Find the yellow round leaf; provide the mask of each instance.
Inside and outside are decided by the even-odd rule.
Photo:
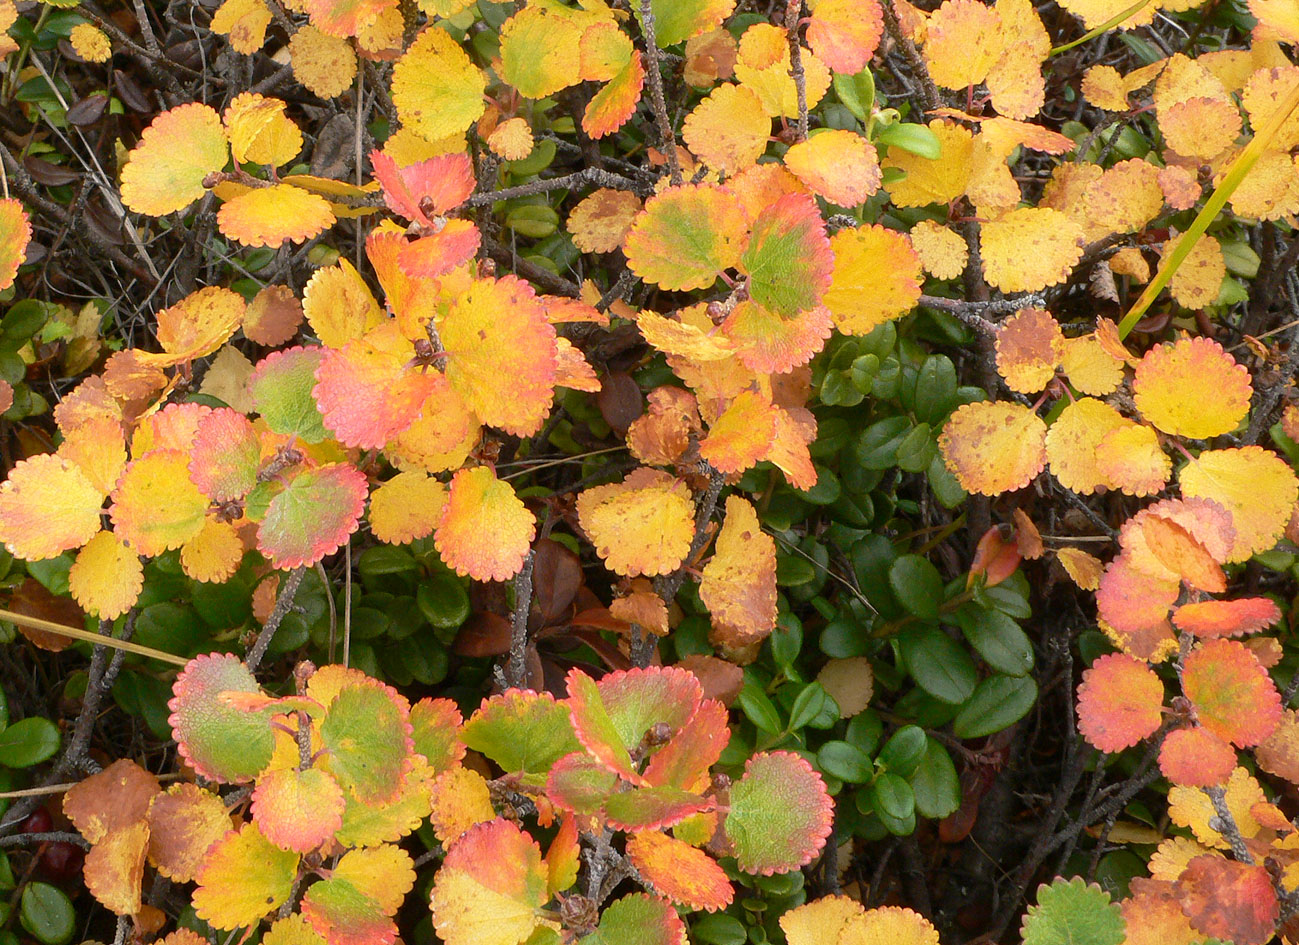
[[[181,547],[181,564],[186,575],[201,582],[224,582],[234,575],[242,561],[244,546],[234,525],[208,517],[201,531]]]
[[[495,473],[486,466],[459,470],[453,478],[435,535],[435,545],[447,565],[461,575],[468,575],[480,581],[503,581],[515,575],[522,567],[535,533],[535,520],[509,484],[496,478]],[[489,542],[483,536],[492,536]]]
[[[1140,230],[1160,213],[1164,204],[1164,196],[1159,184],[1160,169],[1142,159],[1131,159],[1117,164],[1105,170],[1101,177],[1087,188],[1084,199],[1088,221],[1108,233],[1130,233]]]
[[[777,614],[776,553],[774,540],[762,530],[754,507],[746,499],[733,495],[727,498],[724,523],[717,537],[712,558],[702,571],[699,589],[700,598],[709,611],[716,634],[725,646],[738,647],[757,642],[767,637],[774,628]]]
[[[232,155],[237,163],[249,163],[279,167],[295,158],[302,149],[303,137],[299,128],[285,113],[286,103],[280,99],[266,98],[257,93],[243,92],[234,98],[223,114],[223,120],[230,143]]]
[[[238,830],[230,832],[210,848],[197,875],[198,886],[192,894],[192,902],[197,915],[217,929],[230,930],[256,925],[263,916],[279,907],[291,894],[299,860],[298,853],[278,849],[250,822]]]
[[[495,154],[505,160],[520,160],[532,152],[534,141],[532,131],[526,120],[522,118],[513,118],[499,124],[488,139],[489,149]]]
[[[967,491],[992,496],[1022,488],[1041,472],[1046,461],[1045,441],[1047,432],[1045,423],[1027,407],[1011,402],[978,402],[963,405],[949,418],[939,438],[939,446],[948,468]]]
[[[1001,56],[1004,48],[1003,25],[996,9],[976,0],[946,0],[929,18],[923,51],[933,81],[944,88],[961,89],[983,82],[991,68]]]
[[[790,58],[788,34],[784,29],[769,23],[756,23],[748,28],[740,38],[734,77],[758,96],[764,110],[771,117],[795,117],[798,113],[797,90],[790,72]],[[810,51],[804,48],[801,58],[805,74],[806,106],[814,109],[829,87],[831,79],[829,68]]]
[[[210,25],[212,32],[228,36],[232,49],[245,55],[250,55],[258,51],[265,42],[266,30],[273,17],[264,0],[225,0],[213,15]]]
[[[907,314],[915,305],[921,294],[922,271],[919,258],[906,235],[879,225],[842,229],[831,238],[834,266],[830,287],[821,300],[830,311],[839,330],[847,334],[865,335],[879,325]]]
[[[888,185],[887,189],[894,204],[900,207],[921,207],[933,204],[946,204],[965,192],[973,169],[974,137],[970,131],[952,121],[935,119],[927,125],[938,139],[941,150],[940,158],[932,159],[898,148],[892,148],[882,163],[883,169],[893,168],[903,172],[903,177]]]
[[[318,339],[327,347],[340,348],[348,342],[361,337],[384,321],[384,315],[365,282],[352,264],[345,259],[340,259],[337,265],[317,270],[304,288],[302,304],[306,319]]]
[[[379,540],[392,544],[404,544],[432,534],[439,520],[447,495],[446,486],[418,469],[401,473],[378,486],[371,495],[369,519],[372,532]]]
[[[682,138],[693,154],[712,169],[730,175],[753,165],[765,151],[771,131],[771,119],[767,116],[757,95],[745,86],[725,84],[720,86],[698,104],[686,118],[681,131]]]
[[[78,465],[66,458],[44,453],[18,463],[0,488],[0,539],[11,554],[26,561],[44,560],[85,544],[100,530],[100,512],[105,494],[97,490]]]
[[[402,123],[411,127],[427,139],[434,140],[462,132],[481,116],[485,109],[483,94],[486,88],[486,77],[472,62],[469,57],[446,31],[434,25],[424,29],[394,67],[391,85],[392,99]]]
[[[488,784],[480,773],[458,764],[438,775],[433,784],[431,822],[435,835],[447,847],[468,829],[476,824],[492,820],[496,817]]]
[[[1069,12],[1080,18],[1088,29],[1100,26],[1127,11],[1133,5],[1125,0],[1062,0],[1060,5]],[[1152,21],[1158,6],[1152,2],[1122,21],[1122,29],[1131,29],[1147,25]]]
[[[144,132],[121,174],[121,195],[123,203],[131,210],[153,216],[160,216],[183,209],[206,192],[203,182],[208,175],[223,168],[228,158],[228,146],[220,118],[211,107],[198,103],[189,103],[159,114]]]
[[[1094,332],[1076,338],[1066,339],[1061,367],[1072,385],[1081,393],[1098,397],[1114,392],[1123,379],[1124,361],[1114,357],[1101,344]]]
[[[1107,403],[1085,396],[1068,405],[1054,422],[1046,436],[1046,450],[1052,473],[1066,489],[1089,496],[1102,486],[1107,487],[1113,485],[1097,463],[1096,450],[1102,439],[1110,432],[1128,425],[1135,425]]]
[[[968,249],[964,237],[934,220],[921,220],[912,228],[908,235],[925,271],[939,279],[953,279],[960,276],[968,263]]]
[[[1290,466],[1274,453],[1257,446],[1206,451],[1180,470],[1179,483],[1184,497],[1209,499],[1223,506],[1231,514],[1236,533],[1234,543],[1224,563],[1242,562],[1257,553],[1271,549],[1283,533],[1299,494],[1299,482]]]
[[[112,620],[128,611],[138,598],[143,582],[143,568],[139,556],[127,548],[113,532],[101,531],[81,549],[69,572],[69,587],[73,597],[87,612],[104,620]]]
[[[1136,368],[1133,389],[1136,407],[1149,422],[1165,433],[1197,439],[1211,438],[1234,430],[1247,415],[1253,391],[1248,370],[1241,365],[1216,342],[1207,338],[1183,338],[1171,345],[1161,345],[1150,349]],[[1211,390],[1211,398],[1197,395]]]
[[[1214,237],[1205,234],[1200,236],[1169,281],[1169,292],[1178,303],[1189,309],[1202,309],[1214,303],[1217,299],[1227,272],[1221,245]],[[1167,256],[1186,236],[1166,241],[1163,255]]]
[[[789,910],[780,916],[779,923],[785,934],[788,945],[820,945],[839,942],[840,935],[850,919],[865,912],[860,903],[846,895],[834,895],[821,898]]]
[[[1160,445],[1154,429],[1141,424],[1129,424],[1107,432],[1096,447],[1095,456],[1097,468],[1110,484],[1126,494],[1141,497],[1150,495],[1163,489],[1171,475],[1171,461]]]
[[[81,23],[73,27],[69,36],[69,40],[78,56],[88,62],[99,63],[106,62],[112,55],[111,46],[108,38],[101,30],[89,23]]]
[[[111,516],[117,535],[139,555],[154,556],[183,545],[203,529],[209,502],[189,478],[187,452],[177,449],[161,449],[146,454],[127,465],[112,496]]]
[[[304,25],[298,29],[290,39],[288,50],[294,75],[301,84],[317,96],[327,99],[337,97],[351,87],[357,73],[357,57],[350,43],[344,38],[332,36],[310,25]]]
[[[937,931],[927,919],[910,909],[893,906],[883,906],[864,911],[849,918],[838,940],[839,945],[939,945],[939,936]]]
[[[664,472],[643,468],[631,473],[621,482],[588,489],[577,498],[576,508],[580,523],[606,565],[616,573],[626,576],[665,574],[677,569],[689,551],[694,531],[694,508],[688,487]]]
[[[265,188],[255,188],[223,204],[218,213],[218,224],[222,234],[246,246],[276,248],[288,241],[299,243],[316,236],[333,225],[336,219],[328,201],[322,196],[288,184],[278,184]]]
[[[998,220],[984,224],[981,229],[981,248],[985,277],[990,284],[1004,292],[1031,292],[1064,282],[1082,255],[1082,231],[1080,226],[1064,214],[1054,209],[1029,207],[1012,210]]]

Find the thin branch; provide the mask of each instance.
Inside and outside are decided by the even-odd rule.
[[[784,20],[790,52],[790,66],[789,73],[795,84],[797,107],[796,143],[808,139],[808,110],[806,86],[806,75],[802,60],[802,49],[799,37],[799,21],[803,5],[802,0],[788,0]]]
[[[78,833],[61,831],[16,834],[0,838],[0,848],[46,843],[67,843],[76,845],[83,849],[89,849],[90,845],[88,841]]]
[[[682,565],[669,574],[654,579],[654,588],[656,592],[666,603],[670,603],[675,597],[685,579],[688,566],[703,548],[709,537],[708,527],[725,480],[725,475],[704,462],[700,471],[706,472],[710,478],[709,486],[699,499],[696,508],[696,524],[695,533],[688,553]]]
[[[1225,791],[1220,785],[1201,788],[1211,800],[1216,816],[1210,820],[1210,825],[1227,839],[1235,859],[1244,863],[1251,864],[1255,862],[1225,800]]]
[[[541,286],[545,291],[573,298],[580,298],[580,287],[571,281],[537,265],[518,255],[510,248],[499,243],[484,234],[482,238],[482,247],[491,258],[524,278]]]
[[[513,581],[515,598],[512,620],[512,633],[508,664],[506,670],[506,681],[511,688],[524,688],[527,681],[526,656],[528,621],[533,595],[533,571],[535,560],[535,551],[529,551],[522,568],[515,576]]]
[[[901,49],[921,87],[923,104],[926,111],[937,109],[942,103],[936,86],[930,75],[927,65],[914,43],[904,32],[898,19],[891,0],[881,0],[881,6],[887,31]]]
[[[305,567],[298,567],[291,572],[280,589],[274,606],[267,620],[253,645],[248,651],[246,658],[247,666],[252,673],[256,671],[282,621],[291,608],[293,600],[305,574]]]
[[[677,186],[683,183],[681,168],[677,157],[675,136],[668,114],[664,95],[659,52],[657,44],[655,19],[650,0],[640,0],[641,25],[646,47],[646,72],[650,89],[652,106],[661,144],[670,170],[672,185]]]
[[[573,189],[588,185],[596,185],[602,188],[630,191],[644,197],[653,192],[652,186],[644,182],[637,182],[618,174],[596,167],[590,167],[564,176],[533,181],[519,186],[471,195],[465,203],[471,207],[487,206],[498,201],[536,195],[562,189]]]

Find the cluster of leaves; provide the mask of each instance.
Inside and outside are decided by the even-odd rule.
[[[192,655],[154,729],[173,736],[198,783],[162,784],[134,762],[118,761],[68,792],[63,812],[90,843],[85,882],[98,902],[151,936],[166,920],[141,894],[146,869],[194,889],[196,927],[265,930],[268,943],[393,942],[416,862],[402,845],[427,819],[442,862],[429,889],[432,927],[449,944],[684,942],[683,912],[746,912],[751,940],[937,943],[935,927],[913,911],[834,896],[803,905],[802,879],[768,878],[810,864],[836,827],[868,841],[941,817],[948,842],[968,834],[979,798],[959,777],[948,747],[1008,730],[1039,695],[1024,561],[1050,557],[1089,592],[1113,651],[1092,661],[1078,689],[1078,731],[1104,754],[1156,739],[1173,821],[1195,835],[1165,839],[1122,907],[1081,881],[1044,886],[1022,929],[1025,943],[1163,938],[1264,944],[1291,910],[1295,830],[1237,754],[1297,782],[1295,718],[1268,671],[1282,660],[1274,599],[1229,593],[1239,569],[1295,531],[1299,481],[1286,457],[1256,444],[1265,420],[1248,368],[1207,335],[1208,315],[1241,301],[1258,260],[1240,239],[1246,223],[1288,223],[1299,210],[1299,72],[1284,48],[1299,45],[1299,23],[1287,0],[1249,0],[1251,48],[1164,55],[1152,46],[1137,69],[1093,65],[1079,81],[1080,106],[1145,128],[1154,148],[1132,147],[1116,130],[1041,119],[1056,45],[1030,0],[945,0],[928,11],[899,0],[794,0],[770,20],[721,0],[497,4],[456,0],[223,0],[209,27],[252,64],[274,43],[313,102],[356,97],[375,75],[388,113],[353,181],[304,165],[299,99],[228,88],[222,107],[172,99],[121,155],[119,200],[149,234],[208,224],[242,251],[282,256],[313,242],[311,278],[180,291],[156,315],[156,349],[102,343],[103,306],[18,302],[0,324],[0,399],[14,421],[42,411],[29,371],[57,357],[65,375],[99,369],[58,400],[52,449],[28,448],[0,487],[0,540],[31,577],[20,597],[66,591],[105,631],[163,600],[168,576],[253,598],[218,630],[264,624],[246,662],[168,624],[152,643]],[[497,689],[466,721],[448,698],[407,698],[356,668],[299,666],[292,694],[264,692],[252,670],[327,624],[324,564],[355,541],[376,542],[359,560],[373,612],[441,629],[435,653],[503,657]],[[1020,506],[944,572],[928,557],[962,522],[931,538],[904,518],[933,501],[952,511],[1036,482],[1045,493],[1154,499],[1123,523],[1109,563],[1040,531]],[[581,424],[611,436],[631,462],[588,465],[562,492],[504,471],[550,445],[576,456]],[[90,5],[46,0],[68,10],[66,44],[85,64],[148,51]],[[1060,0],[1094,34],[1196,11],[1195,1]],[[883,47],[906,60],[926,114],[917,122],[877,102],[872,64]],[[0,199],[0,290],[14,284],[34,233],[21,200]],[[447,674],[415,643],[358,661],[402,684],[439,682]],[[1126,318],[1069,326],[1083,282],[1100,305],[1145,285]],[[41,28],[0,0],[3,53],[37,49]],[[990,351],[981,389],[960,384],[957,363],[919,343]],[[55,81],[26,98],[67,128],[73,114]],[[1166,286],[1169,294],[1140,355],[1126,339]],[[566,178],[542,178],[562,145],[590,163]],[[357,221],[355,262],[323,245]],[[734,941],[735,923],[700,921],[705,940]],[[665,76],[680,91],[680,138],[665,103]],[[1289,407],[1274,441],[1293,445],[1299,408]],[[610,573],[586,588],[583,558]]]
[[[192,899],[196,918],[219,930],[254,929],[275,913],[263,940],[307,943],[394,942],[398,931],[392,919],[416,881],[412,858],[397,844],[427,820],[446,854],[429,893],[433,925],[447,943],[477,943],[488,926],[499,941],[561,942],[561,935],[592,943],[684,942],[684,926],[672,905],[713,912],[730,904],[734,890],[718,856],[735,871],[766,876],[795,869],[816,856],[830,832],[831,802],[808,763],[788,752],[754,753],[737,781],[712,770],[729,741],[726,711],[687,670],[663,667],[608,674],[597,683],[578,669],[568,675],[568,699],[516,688],[489,698],[465,721],[451,700],[426,698],[412,705],[394,690],[353,668],[298,666],[298,694],[275,697],[263,692],[244,663],[228,654],[193,659],[175,682],[171,722],[181,756],[211,788],[183,781],[163,790],[156,777],[129,760],[118,761],[65,794],[63,813],[92,845],[85,864],[86,886],[101,904],[147,931],[158,931],[166,917],[141,900],[146,865],[173,882],[196,884]],[[584,895],[576,892],[581,834],[599,836],[608,860]],[[525,816],[554,831],[545,854],[522,827]],[[647,890],[598,906],[629,873]],[[492,779],[463,763],[470,748],[500,769]],[[172,945],[205,940],[188,929],[167,936]],[[223,798],[215,789],[222,784],[250,785]],[[618,833],[626,835],[624,855],[609,844]]]

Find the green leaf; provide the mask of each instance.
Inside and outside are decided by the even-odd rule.
[[[46,718],[33,716],[10,725],[0,735],[0,764],[12,768],[26,768],[48,760],[58,751],[61,740],[58,728]]]
[[[927,744],[927,738],[923,730],[917,725],[907,725],[897,730],[889,739],[880,752],[878,759],[888,771],[904,778],[910,777],[925,755]]]
[[[859,464],[870,469],[887,469],[895,465],[898,448],[910,431],[912,424],[910,419],[904,415],[884,419],[873,424],[863,432],[856,445],[856,454]],[[885,376],[883,366],[876,380],[876,387]]]
[[[1109,894],[1094,883],[1088,884],[1080,876],[1067,880],[1058,877],[1051,885],[1042,884],[1037,890],[1037,904],[1029,907],[1021,928],[1024,945],[1058,945],[1063,942],[1072,945],[1119,945],[1126,937],[1125,922],[1118,905],[1112,902]]]
[[[902,654],[910,674],[920,687],[936,699],[952,704],[964,703],[975,691],[977,675],[973,661],[963,648],[935,626],[910,627],[900,635]]]
[[[943,581],[937,569],[926,558],[909,553],[900,557],[890,567],[888,577],[890,586],[899,602],[914,616],[923,620],[936,620],[939,615],[939,608],[943,600]]]
[[[925,360],[917,374],[914,407],[914,411],[918,420],[931,424],[937,424],[955,407],[958,385],[955,367],[950,359],[941,355],[932,355]]]
[[[933,819],[945,817],[955,811],[960,805],[962,795],[960,781],[953,762],[946,748],[934,739],[928,738],[924,756],[912,774],[910,780],[915,796],[915,808],[922,816]]]
[[[903,123],[899,122],[878,128],[875,138],[878,143],[899,148],[930,160],[937,160],[941,154],[941,145],[939,139],[927,126],[916,123]]]
[[[897,820],[903,820],[914,815],[915,801],[913,789],[907,781],[897,775],[886,772],[876,777],[872,785],[873,798],[878,811]]]
[[[861,122],[866,122],[871,114],[875,99],[875,83],[869,67],[854,75],[835,74],[833,81],[834,88],[839,101]]]
[[[436,629],[447,630],[459,628],[468,618],[471,608],[469,598],[461,580],[449,572],[438,572],[426,578],[417,589],[416,599],[421,612],[427,621]]]
[[[953,733],[961,739],[981,737],[998,732],[1024,717],[1035,702],[1037,695],[1037,685],[1031,676],[1015,677],[996,675],[983,680],[959,712],[953,723]]]
[[[710,945],[743,945],[748,940],[744,924],[734,917],[721,912],[703,916],[691,926],[691,937],[693,941]]]
[[[507,774],[523,774],[522,782],[535,786],[544,785],[551,766],[561,757],[581,748],[574,733],[568,705],[557,702],[549,693],[537,693],[530,690],[512,690],[489,697],[461,728],[460,739],[468,747],[488,757],[502,767]]]
[[[417,570],[418,564],[412,555],[405,548],[386,544],[375,546],[362,553],[357,563],[358,568],[363,577],[370,578],[383,575],[407,573]]]
[[[790,709],[790,720],[789,727],[791,731],[796,731],[805,727],[821,713],[830,699],[822,685],[817,682],[811,682],[803,688],[795,699]]]
[[[760,730],[775,735],[783,731],[778,710],[761,688],[751,682],[746,684],[739,694],[738,701],[742,710],[747,718]]]
[[[1022,676],[1031,671],[1034,663],[1034,654],[1031,642],[1015,620],[999,610],[982,608],[975,605],[965,605],[955,615],[956,621],[966,638],[989,666],[1001,673],[1011,676]]]
[[[871,758],[857,746],[845,741],[832,740],[825,743],[817,753],[818,767],[824,772],[849,783],[864,783],[870,780],[874,772],[873,764]]]
[[[43,945],[63,945],[72,939],[75,929],[76,914],[70,899],[58,887],[42,882],[31,882],[24,888],[20,904],[20,920],[23,928]]]
[[[849,723],[844,739],[869,755],[874,755],[881,739],[883,725],[879,716],[873,709],[867,709],[854,717]]]

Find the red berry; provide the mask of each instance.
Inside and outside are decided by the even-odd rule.
[[[43,806],[33,811],[23,822],[20,828],[20,833],[43,833],[51,831],[53,824],[51,815]]]
[[[57,885],[62,885],[79,879],[84,861],[84,853],[78,845],[62,842],[47,844],[36,869],[45,879]]]

